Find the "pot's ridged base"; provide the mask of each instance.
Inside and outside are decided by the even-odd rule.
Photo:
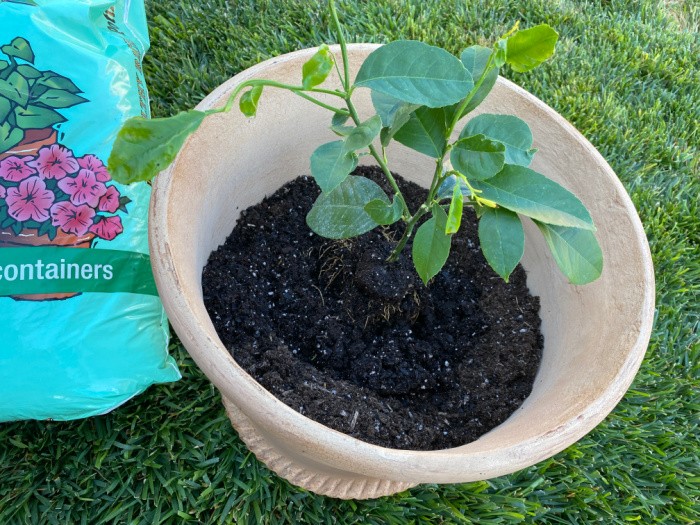
[[[222,395],[222,400],[228,416],[241,439],[260,461],[273,471],[293,484],[318,494],[343,499],[368,499],[381,497],[401,492],[417,485],[416,483],[411,483],[365,477],[359,475],[353,476],[346,472],[337,471],[337,475],[330,474],[327,469],[321,470],[314,470],[307,462],[303,465],[297,463],[284,452],[279,450],[265,439],[255,428],[247,418],[233,403]]]

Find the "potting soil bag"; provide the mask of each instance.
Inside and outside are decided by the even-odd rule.
[[[120,186],[112,180],[105,164],[118,129],[127,117],[150,114],[141,64],[148,42],[143,0],[3,0],[0,9],[0,421],[23,419],[73,419],[108,412],[154,383],[172,381],[181,377],[172,358],[167,355],[168,325],[155,288],[148,255],[147,234],[148,185]]]

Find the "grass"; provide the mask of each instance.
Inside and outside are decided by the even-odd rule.
[[[518,473],[484,482],[443,486],[425,485],[395,496],[367,502],[343,502],[306,493],[273,475],[246,450],[227,421],[217,393],[177,344],[171,349],[183,368],[184,379],[176,384],[155,387],[107,416],[66,423],[24,422],[0,425],[0,523],[97,524],[219,523],[400,524],[476,523],[481,524],[535,523],[558,524],[604,523],[685,524],[700,523],[700,338],[700,154],[700,71],[697,60],[700,12],[690,1],[611,0],[594,2],[538,0],[504,3],[491,0],[465,2],[377,0],[342,0],[339,7],[351,41],[385,41],[395,38],[416,38],[457,51],[471,42],[487,42],[520,19],[525,26],[547,21],[562,34],[557,59],[531,74],[509,76],[568,118],[602,152],[629,191],[647,230],[656,269],[657,319],[646,359],[631,389],[613,413],[594,432],[556,456]],[[200,2],[166,0],[147,3],[153,48],[145,64],[154,115],[161,116],[189,107],[234,73],[274,55],[332,40],[324,9],[314,2],[299,0],[204,0]]]

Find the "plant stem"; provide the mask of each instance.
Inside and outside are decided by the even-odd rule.
[[[264,86],[285,89],[317,105],[333,112],[345,115],[349,115],[348,111],[327,104],[307,94],[307,92],[327,94],[341,98],[345,98],[345,94],[340,91],[315,88],[307,89],[302,86],[296,86],[265,79],[252,79],[243,82],[236,87],[229,97],[225,107],[214,110],[210,110],[210,113],[229,112],[232,108],[236,99],[242,90],[249,87]]]
[[[341,52],[343,63],[343,75],[341,79],[345,92],[349,95],[351,90],[350,88],[349,69],[347,47],[342,28],[340,24],[334,2],[333,0],[329,0],[329,5],[334,27],[339,44],[341,48]]]
[[[443,175],[443,166],[445,158],[451,148],[449,141],[456,125],[461,118],[463,112],[471,101],[485,80],[487,75],[493,67],[493,63],[495,52],[492,51],[486,66],[482,74],[470,92],[460,105],[454,115],[452,121],[445,134],[445,145],[441,154],[436,161],[436,167],[426,201],[419,209],[416,214],[408,219],[406,228],[401,238],[396,246],[387,259],[388,262],[395,262],[398,258],[412,234],[417,221],[429,210],[435,198],[436,193],[441,185],[444,181],[447,175]]]

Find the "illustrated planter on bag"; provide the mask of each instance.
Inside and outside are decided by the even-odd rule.
[[[119,212],[125,212],[130,199],[120,195],[102,161],[92,153],[77,157],[68,147],[57,143],[57,133],[53,126],[67,120],[57,111],[87,102],[79,88],[69,79],[50,71],[39,71],[32,65],[35,58],[29,42],[17,36],[11,43],[0,48],[10,61],[0,61],[0,121],[4,121],[0,128],[0,248],[35,247],[90,248],[95,237],[109,242],[124,231]],[[45,281],[60,280],[65,282],[82,277],[80,267],[64,262],[5,265],[2,278],[7,282],[30,280]],[[12,298],[30,300],[64,299],[76,296],[79,292],[16,294]]]
[[[567,202],[562,213],[589,210],[580,216],[583,229],[595,223],[598,250],[569,235],[576,225],[549,225],[551,207],[528,206],[539,199],[536,187],[525,184],[500,193],[497,186],[522,179],[525,168],[500,166],[501,171],[483,176],[489,162],[470,164],[472,158],[488,161],[506,148],[477,137],[461,137],[458,129],[446,128],[437,142],[448,140],[453,149],[469,149],[475,156],[453,159],[454,169],[436,170],[435,160],[424,154],[431,144],[410,142],[409,147],[385,140],[393,130],[383,117],[377,122],[378,96],[365,90],[348,90],[349,83],[373,56],[383,55],[381,46],[356,44],[345,47],[339,30],[341,46],[305,50],[268,60],[237,75],[216,89],[193,111],[156,122],[132,121],[119,133],[127,147],[114,149],[108,163],[121,169],[120,177],[132,181],[175,161],[155,179],[149,228],[155,278],[169,317],[189,353],[222,394],[227,413],[244,443],[270,468],[293,483],[321,494],[344,498],[370,498],[395,493],[420,483],[450,483],[482,480],[514,472],[555,455],[593,429],[623,397],[641,363],[650,335],[654,305],[654,281],[648,244],[634,206],[612,170],[592,145],[553,109],[495,73],[481,105],[466,117],[468,131],[507,112],[531,130],[534,141],[521,150],[526,157],[538,150],[531,169],[578,196],[581,208],[565,192],[551,191]],[[321,425],[276,399],[233,359],[249,347],[225,348],[204,305],[201,274],[211,253],[221,245],[241,217],[241,213],[309,169],[323,191],[314,207],[329,204],[340,218],[350,215],[364,219],[361,228],[400,218],[400,206],[373,190],[354,192],[341,184],[372,186],[348,177],[355,164],[383,163],[380,149],[396,172],[427,189],[439,199],[450,200],[449,217],[460,196],[484,207],[500,206],[519,215],[525,243],[521,261],[531,293],[540,297],[544,351],[534,386],[527,400],[505,421],[473,442],[444,450],[414,451],[376,446]],[[343,130],[346,115],[329,119],[329,101],[341,91],[355,125]],[[413,258],[423,282],[433,278],[437,256]],[[353,221],[317,221],[312,209],[306,220],[315,231],[327,226],[362,229]],[[483,84],[488,68],[482,67],[479,84],[470,85],[457,108],[465,108]],[[326,79],[323,91],[311,92],[318,79],[306,83],[319,64],[331,65],[319,76]],[[438,183],[457,170],[452,190],[441,196]],[[380,86],[405,97],[405,74],[402,81]],[[449,224],[429,224],[435,239],[448,234]],[[257,107],[263,86],[293,86],[287,90],[266,89],[265,100]],[[499,41],[486,64],[506,51]],[[239,93],[242,113],[228,110]],[[314,106],[294,95],[319,96]],[[372,202],[353,202],[367,199],[363,192],[380,196]],[[350,154],[367,146],[372,156]],[[475,168],[466,178],[459,163]],[[382,63],[375,78],[389,77]],[[509,264],[493,268],[507,277]],[[143,157],[128,155],[129,148],[144,152]],[[475,70],[478,61],[461,59]],[[346,195],[333,194],[337,187],[348,190]],[[442,161],[448,147],[434,154]],[[319,163],[331,170],[315,173]],[[434,208],[433,217],[442,218],[440,210]],[[418,53],[426,48],[413,42]],[[547,58],[539,54],[530,63]],[[329,73],[339,64],[337,76]],[[454,122],[464,116],[457,110]]]

